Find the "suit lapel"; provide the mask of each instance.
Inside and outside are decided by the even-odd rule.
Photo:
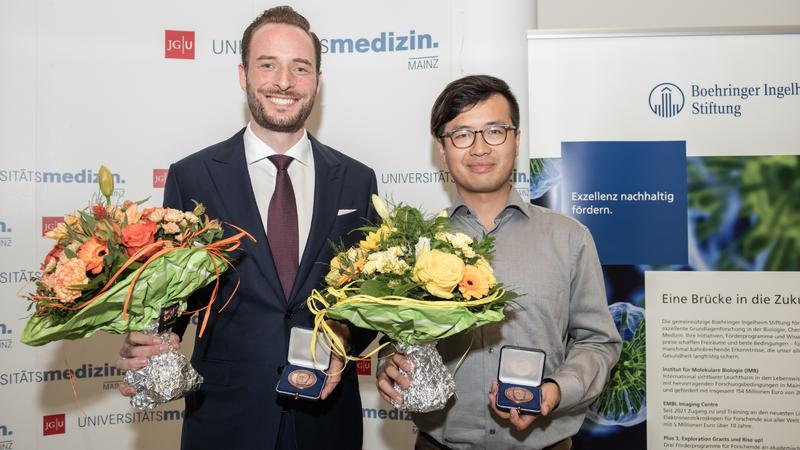
[[[336,157],[322,144],[309,134],[314,160],[315,169],[314,206],[311,227],[298,272],[290,297],[290,305],[305,299],[295,298],[300,290],[305,291],[304,285],[311,284],[308,288],[315,287],[320,280],[309,280],[308,277],[317,262],[320,253],[328,243],[331,228],[337,216],[340,195],[344,178],[343,167]]]
[[[242,239],[243,246],[249,258],[253,258],[275,294],[283,300],[283,294],[271,254],[263,225],[254,196],[246,161],[242,130],[226,142],[211,159],[206,162],[213,183],[220,197],[219,207],[224,211],[223,217],[227,217],[230,222],[248,232],[256,239],[255,243],[248,239]]]

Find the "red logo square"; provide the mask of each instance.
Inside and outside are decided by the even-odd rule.
[[[65,414],[60,414],[43,416],[43,436],[58,434],[65,434]]]
[[[372,374],[371,367],[372,360],[368,359],[367,360],[363,360],[359,361],[356,362],[357,366],[357,374],[360,375],[364,375],[368,376]]]
[[[55,229],[60,222],[63,222],[64,218],[60,216],[42,216],[42,237],[49,231]]]
[[[165,30],[165,58],[182,59],[195,59],[195,35],[194,31]]]
[[[167,177],[168,169],[153,169],[153,188],[164,188]]]

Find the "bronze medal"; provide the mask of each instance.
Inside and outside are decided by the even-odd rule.
[[[520,404],[529,402],[534,399],[534,393],[527,389],[520,387],[516,386],[507,388],[504,392],[506,398],[515,403]]]
[[[293,386],[298,389],[306,389],[315,385],[317,381],[317,376],[309,370],[298,369],[291,372],[288,376],[288,382]]]

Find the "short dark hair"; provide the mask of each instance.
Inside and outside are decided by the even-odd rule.
[[[307,33],[312,40],[314,45],[316,60],[316,71],[319,72],[321,64],[321,44],[319,39],[315,33],[310,30],[310,25],[309,21],[290,6],[286,5],[271,8],[266,10],[249,25],[244,32],[241,44],[241,48],[242,64],[246,70],[248,67],[249,47],[253,35],[258,29],[264,25],[272,23],[289,25],[298,27]]]
[[[511,115],[512,125],[519,127],[520,114],[517,100],[511,91],[507,83],[500,79],[489,75],[471,75],[456,80],[448,84],[436,100],[431,110],[430,131],[435,138],[439,139],[443,132],[445,125],[466,110],[487,99],[494,94],[500,94],[508,101]]]

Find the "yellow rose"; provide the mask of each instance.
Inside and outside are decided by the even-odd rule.
[[[388,237],[392,232],[396,231],[396,228],[389,228],[386,224],[382,224],[379,229],[373,232],[368,233],[364,240],[360,241],[360,248],[365,251],[373,251],[378,249],[380,242],[388,238]]]
[[[437,250],[431,250],[418,256],[416,263],[413,270],[413,276],[415,280],[424,285],[425,289],[434,296],[446,299],[454,298],[452,292],[462,279],[464,274],[465,266],[462,260],[455,255]]]

